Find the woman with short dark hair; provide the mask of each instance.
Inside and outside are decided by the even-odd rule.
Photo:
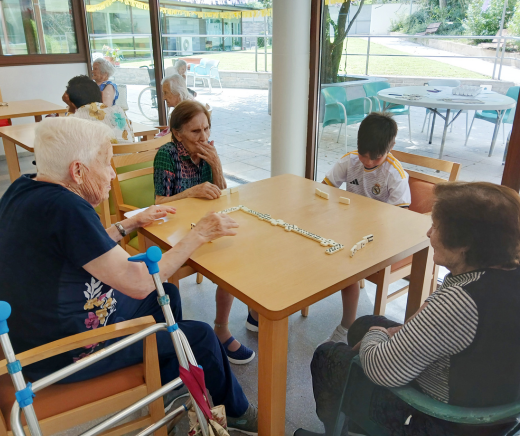
[[[124,110],[120,107],[116,105],[108,107],[102,101],[102,93],[96,83],[86,76],[81,75],[73,78],[68,82],[65,93],[62,98],[69,106],[68,114],[86,120],[104,123],[112,129],[114,136],[114,142],[118,144],[129,143],[134,143],[134,137],[132,123],[128,118]]]
[[[209,141],[211,122],[210,114],[201,103],[191,100],[184,100],[177,105],[170,118],[170,128],[172,136],[172,141],[160,147],[154,161],[154,179],[156,199],[156,205],[186,198],[202,198],[210,200],[219,198],[221,194],[221,189],[226,189],[227,185],[224,177],[221,163],[213,141]],[[228,326],[229,315],[234,297],[218,286],[216,293],[217,312],[215,322],[215,332],[225,349],[230,362],[236,364],[247,364],[255,358],[255,352],[241,344],[232,336]]]
[[[348,333],[349,344],[357,344],[353,348],[344,343],[325,343],[316,349],[311,366],[318,417],[324,422],[327,435],[332,433],[338,406],[351,358],[359,352],[363,370],[371,381],[380,386],[374,390],[371,400],[370,418],[389,430],[390,435],[503,435],[517,422],[509,422],[485,426],[453,424],[421,413],[404,403],[384,387],[400,387],[412,383],[425,394],[439,401],[462,407],[477,408],[498,406],[517,401],[520,397],[520,291],[520,196],[508,187],[483,182],[475,183],[457,182],[436,185],[431,228],[428,233],[434,253],[434,262],[445,267],[450,271],[440,288],[429,297],[417,313],[403,325],[375,316],[364,316],[355,321]],[[295,431],[296,436],[315,435],[302,429]]]

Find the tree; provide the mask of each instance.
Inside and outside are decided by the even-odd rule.
[[[322,67],[321,71],[322,79],[322,83],[336,83],[338,80],[338,73],[343,50],[344,41],[347,36],[349,31],[360,12],[363,6],[365,0],[360,0],[358,9],[351,21],[347,24],[348,15],[352,0],[344,0],[340,9],[337,24],[331,19],[328,5],[324,5],[324,21],[322,39]],[[332,25],[334,32],[334,38],[331,42],[330,28]]]

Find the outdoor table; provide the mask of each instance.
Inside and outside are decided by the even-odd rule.
[[[18,156],[16,149],[17,145],[30,152],[34,152],[34,145],[36,122],[30,124],[16,125],[0,127],[0,136],[2,139],[9,173],[11,182],[13,182],[21,175]],[[158,133],[158,129],[138,123],[132,123],[135,137],[142,137],[146,140],[153,139],[154,135]]]
[[[36,122],[42,121],[42,115],[45,115],[55,113],[63,114],[67,112],[67,108],[62,105],[58,105],[41,99],[35,99],[31,100],[9,101],[7,106],[0,106],[0,119],[7,119],[23,117],[34,116]]]
[[[506,110],[515,107],[516,103],[514,99],[504,95],[489,91],[483,91],[479,94],[473,97],[454,95],[451,93],[454,88],[443,86],[409,86],[405,87],[397,87],[384,89],[378,92],[377,97],[384,102],[384,109],[390,108],[396,105],[404,105],[420,107],[424,107],[432,111],[434,114],[429,142],[431,145],[435,122],[435,115],[439,116],[445,120],[439,156],[439,159],[442,159],[448,126],[459,116],[462,111],[469,110],[496,110],[498,118],[494,130],[489,155],[490,157],[493,153],[502,118]],[[450,120],[450,114],[452,110],[458,111],[454,117]],[[444,101],[450,99],[460,101],[465,100],[469,103]],[[446,114],[444,115],[439,112],[439,109],[446,109]],[[413,95],[418,96],[417,99],[411,99]],[[436,90],[440,90],[440,92],[431,92]]]
[[[189,198],[167,203],[175,206],[177,212],[138,230],[141,247],[151,243],[168,250],[180,241],[190,230],[190,225],[199,221],[207,212],[222,210],[239,204],[295,225],[310,232],[343,244],[346,248],[330,256],[324,252],[327,248],[312,240],[278,226],[274,226],[242,211],[233,212],[230,216],[240,224],[236,236],[220,238],[199,248],[186,263],[259,313],[258,388],[259,436],[280,436],[285,434],[286,383],[288,352],[288,317],[293,314],[370,275],[411,255],[413,259],[406,313],[406,319],[416,312],[430,293],[433,265],[433,254],[426,234],[432,218],[293,175],[283,175],[241,186],[237,193],[225,195],[216,200]],[[374,234],[374,240],[350,258],[350,248],[368,234]],[[316,187],[329,193],[330,200],[315,195]],[[339,203],[339,196],[348,196],[351,200],[350,206]]]

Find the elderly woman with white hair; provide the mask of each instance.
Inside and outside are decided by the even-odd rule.
[[[187,85],[187,72],[188,66],[186,61],[182,59],[177,59],[174,64],[173,67],[174,71],[182,77],[185,81],[186,85]],[[196,97],[197,93],[189,88],[187,88],[188,92],[194,97]]]
[[[102,93],[102,103],[109,107],[115,105],[119,95],[117,85],[108,79],[115,74],[115,67],[108,61],[102,58],[98,58],[93,62],[92,76],[97,85],[99,86]]]
[[[174,108],[181,102],[185,100],[192,100],[193,98],[188,91],[185,79],[179,74],[174,74],[164,78],[161,83],[163,92],[163,97],[167,104],[169,108]]]
[[[111,166],[112,150],[112,130],[105,125],[71,117],[47,119],[37,125],[34,146],[38,174],[21,176],[9,188],[0,200],[0,297],[11,304],[13,311],[10,336],[15,352],[19,353],[72,335],[125,320],[151,315],[159,322],[165,321],[157,301],[153,283],[144,264],[128,262],[129,255],[117,244],[125,234],[176,211],[167,206],[154,206],[105,230],[94,208],[108,197],[111,181],[116,176]],[[176,321],[189,340],[196,358],[204,367],[206,384],[214,403],[225,405],[229,426],[252,434],[257,432],[257,410],[248,401],[231,370],[225,351],[209,325],[201,322],[183,320],[179,291],[174,285],[164,284],[165,290],[169,296]],[[217,238],[235,235],[238,224],[227,215],[209,213],[172,249],[164,253],[160,265],[161,278],[165,281],[183,265],[196,249]],[[142,362],[142,343],[137,343],[65,380],[69,382],[86,380]],[[25,371],[29,378],[38,379],[107,346],[111,340],[74,350],[29,366]],[[179,376],[179,366],[169,333],[159,332],[157,338],[162,384]]]

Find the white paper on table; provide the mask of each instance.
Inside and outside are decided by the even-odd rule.
[[[124,215],[126,218],[130,218],[148,209],[148,207],[144,207],[146,208],[143,208],[131,211],[124,213]]]

